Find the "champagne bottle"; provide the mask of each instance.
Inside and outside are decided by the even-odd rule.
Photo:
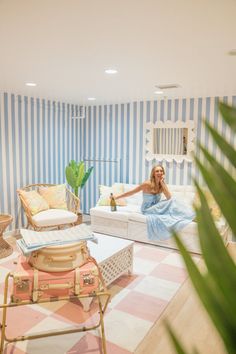
[[[116,211],[117,209],[116,202],[114,198],[113,193],[111,193],[110,196],[110,203],[111,211]]]

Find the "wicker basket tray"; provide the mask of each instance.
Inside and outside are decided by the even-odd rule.
[[[3,239],[3,233],[8,226],[9,226],[12,221],[12,216],[7,214],[0,214],[0,258],[4,258],[10,255],[13,251],[12,247]]]

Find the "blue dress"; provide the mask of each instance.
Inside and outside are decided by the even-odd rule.
[[[193,210],[189,207],[173,198],[166,200],[161,200],[161,194],[155,194],[143,193],[143,201],[141,209],[142,213],[147,216],[147,224],[148,238],[151,240],[166,240],[172,236],[171,231],[178,231],[182,229],[187,225],[195,218],[195,214]]]

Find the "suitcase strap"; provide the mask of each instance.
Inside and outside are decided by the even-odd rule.
[[[94,259],[91,255],[88,257],[88,261],[93,262],[97,268],[99,277],[100,280],[104,291],[106,290],[106,287],[103,276],[100,269],[98,264],[95,258]]]
[[[33,302],[37,302],[39,297],[38,286],[39,283],[38,278],[38,270],[34,268],[33,286],[33,291],[32,298]]]
[[[64,283],[60,284],[53,284],[47,283],[49,284],[43,284],[39,285],[39,275],[38,270],[34,268],[33,288],[33,292],[32,297],[33,302],[37,302],[40,296],[45,290],[58,289],[72,289],[74,288],[74,284],[71,282]]]

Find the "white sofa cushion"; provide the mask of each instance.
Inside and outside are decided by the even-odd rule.
[[[131,213],[129,216],[129,220],[131,221],[135,221],[139,222],[146,223],[146,215],[144,215],[141,213]]]
[[[140,206],[136,205],[127,205],[129,206],[121,207],[117,206],[117,211],[113,212],[109,209],[111,208],[107,206],[96,206],[95,208],[91,208],[90,211],[90,215],[93,215],[107,218],[117,220],[129,222],[128,221],[129,218],[134,212],[135,214],[141,212],[140,210]]]
[[[76,214],[70,211],[61,209],[49,209],[38,213],[32,217],[33,220],[38,227],[48,226],[61,225],[72,223],[76,222],[77,218]]]

